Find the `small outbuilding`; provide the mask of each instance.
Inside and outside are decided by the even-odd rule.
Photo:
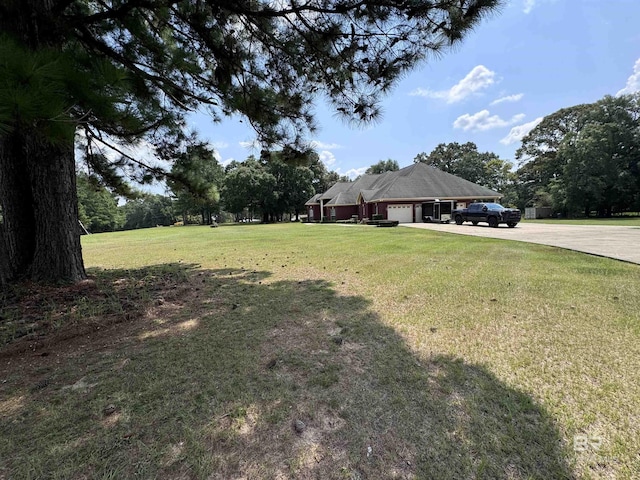
[[[353,182],[338,182],[325,192],[317,194],[305,203],[309,221],[328,221],[347,220],[356,218],[360,220],[373,218],[373,215],[386,220],[396,220],[402,223],[433,222],[445,222],[449,220],[453,209],[462,208],[474,201],[486,201],[497,202],[503,196],[499,193],[423,163],[416,163],[397,171],[362,176]]]
[[[552,207],[526,207],[525,210],[525,219],[539,219],[548,218],[552,216]]]

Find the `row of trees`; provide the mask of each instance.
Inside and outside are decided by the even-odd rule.
[[[439,144],[430,154],[420,153],[414,158],[414,162],[422,162],[452,174],[502,193],[508,193],[514,180],[512,172],[513,163],[500,159],[497,154],[490,152],[479,152],[475,143],[469,142],[462,144],[454,142],[447,144]]]
[[[168,185],[175,199],[175,205],[186,223],[189,216],[200,214],[202,224],[211,224],[213,215],[223,211],[234,214],[236,218],[259,215],[263,222],[280,221],[286,215],[294,214],[297,218],[304,210],[304,203],[317,192],[325,191],[336,182],[349,180],[333,171],[328,171],[316,152],[310,150],[301,152],[286,148],[279,151],[262,151],[258,158],[252,156],[243,162],[233,161],[224,168],[217,162],[213,151],[203,144],[196,144],[185,151],[174,164]]]
[[[283,151],[273,152],[263,151],[259,158],[252,156],[242,162],[233,161],[225,168],[219,164],[212,149],[205,144],[196,142],[189,145],[180,153],[174,163],[167,182],[169,196],[137,193],[122,206],[118,206],[118,197],[106,188],[92,175],[82,172],[78,173],[77,182],[80,221],[92,233],[126,229],[146,228],[158,225],[170,225],[181,219],[185,224],[196,222],[210,225],[215,218],[220,218],[229,214],[237,220],[247,217],[261,216],[263,222],[280,221],[287,215],[298,215],[303,212],[305,202],[317,192],[325,191],[336,182],[349,180],[333,171],[328,171],[315,152],[311,151],[294,159],[285,157],[292,152]]]
[[[594,103],[564,108],[548,116],[524,138],[515,156],[522,162],[516,173],[516,181],[513,188],[516,197],[522,205],[534,205],[549,206],[566,215],[589,215],[594,212],[601,217],[627,211],[640,212],[640,93],[616,97],[608,96]]]
[[[313,184],[313,173],[308,167],[292,165],[284,162],[280,153],[265,153],[258,159],[251,157],[243,162],[233,162],[227,166],[224,187],[224,194],[226,209],[232,212],[241,212],[247,208],[250,218],[259,213],[262,217],[263,222],[280,221],[286,213],[294,213],[297,217],[304,209],[304,203],[316,193]]]
[[[123,205],[118,205],[118,197],[103,186],[93,181],[86,173],[80,172],[77,177],[77,186],[79,209],[79,219],[83,227],[91,233],[95,233],[153,227],[160,225],[170,225],[176,222],[176,201],[166,196],[160,195],[139,193]]]

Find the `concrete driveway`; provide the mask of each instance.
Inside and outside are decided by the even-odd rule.
[[[598,226],[526,223],[521,223],[512,229],[503,224],[496,228],[491,228],[483,224],[476,226],[466,223],[462,225],[446,224],[414,223],[400,225],[415,228],[421,228],[457,234],[521,241],[558,247],[640,264],[640,227],[612,226]]]

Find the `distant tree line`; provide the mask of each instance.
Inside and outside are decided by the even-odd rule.
[[[608,96],[592,104],[584,104],[562,109],[548,116],[523,139],[522,145],[516,153],[516,158],[522,162],[516,173],[515,195],[521,206],[539,205],[552,207],[556,211],[568,216],[597,214],[604,217],[617,213],[640,212],[640,93],[616,97]]]
[[[513,164],[498,157],[494,152],[479,152],[475,143],[469,142],[462,144],[454,142],[447,144],[439,144],[430,154],[420,153],[415,157],[414,162],[422,162],[447,172],[504,194],[508,193],[514,180],[511,171]]]
[[[166,195],[129,191],[127,200],[106,188],[90,174],[81,171],[77,172],[77,186],[80,220],[85,228],[92,233],[173,225],[177,222],[207,224],[224,219],[235,221],[258,218],[264,222],[282,221],[289,216],[297,217],[306,210],[303,204],[317,192],[325,191],[338,181],[345,181],[349,178],[328,170],[314,151],[308,151],[303,154],[287,150],[274,152],[262,151],[259,158],[252,156],[243,162],[234,161],[224,167],[217,161],[214,150],[204,143],[192,142],[183,149],[174,160],[171,174],[166,182],[168,191]]]
[[[368,168],[365,172],[365,174],[379,174],[384,173],[390,171],[397,171],[400,169],[399,165],[397,161],[392,159],[388,159],[386,160],[381,160]]]

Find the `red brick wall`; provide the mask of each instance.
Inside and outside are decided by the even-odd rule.
[[[346,220],[351,219],[353,215],[358,215],[358,205],[350,205],[348,206],[334,206],[336,207],[329,206],[325,206],[325,215],[327,220],[331,220],[331,208],[335,208],[335,220]]]
[[[389,203],[387,202],[378,202],[380,203],[370,205],[370,211],[371,209],[370,216],[374,214],[381,214],[383,215],[382,219],[387,219],[387,207]]]

